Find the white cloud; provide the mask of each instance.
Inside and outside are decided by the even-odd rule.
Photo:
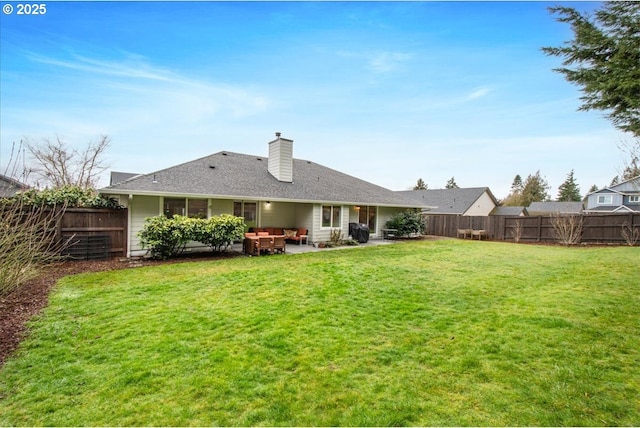
[[[168,81],[176,78],[176,76],[166,70],[153,67],[146,62],[140,55],[127,55],[127,58],[119,61],[108,61],[72,54],[70,59],[60,59],[32,53],[27,56],[32,60],[39,63],[55,66],[98,75],[103,75],[153,80]]]
[[[370,69],[376,73],[387,73],[399,69],[402,65],[402,64],[407,62],[412,58],[411,54],[400,52],[394,52],[384,51],[373,54],[368,63]]]
[[[480,98],[481,98],[487,95],[491,92],[491,88],[487,87],[478,87],[480,88],[476,88],[468,95],[466,96],[467,100],[474,100]]]

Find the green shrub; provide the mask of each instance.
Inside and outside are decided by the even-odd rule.
[[[30,189],[19,193],[7,200],[12,201],[17,201],[26,206],[60,206],[64,205],[68,208],[113,208],[111,209],[123,208],[112,198],[107,198],[101,195],[94,189],[86,189],[76,186],[64,186],[60,188],[39,190],[37,189]]]
[[[138,234],[141,240],[141,246],[149,251],[152,258],[165,259],[182,253],[186,245],[190,241],[190,237],[185,237],[184,230],[178,217],[183,216],[176,216],[172,218],[168,218],[163,215],[146,218],[143,228]]]
[[[243,239],[245,228],[244,218],[226,214],[221,215],[212,217],[207,220],[203,220],[198,232],[197,236],[194,236],[194,240],[200,242],[209,246],[215,252],[225,251],[232,242]]]
[[[202,219],[176,215],[170,218],[163,215],[147,218],[142,230],[138,234],[141,240],[142,248],[148,249],[152,258],[164,259],[179,255],[183,252],[189,242],[194,241],[200,242],[211,247],[213,251],[225,251],[233,241],[242,239],[245,229],[244,218],[226,214],[208,219]]]
[[[422,235],[426,229],[421,213],[411,210],[406,210],[406,211],[395,214],[385,223],[385,227],[389,229],[397,229],[397,236],[409,236],[413,234],[417,234]]]

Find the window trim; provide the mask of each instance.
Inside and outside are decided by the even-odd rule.
[[[377,229],[378,221],[378,206],[372,205],[367,206],[360,206],[358,212],[358,223],[362,223],[360,220],[360,215],[363,211],[366,211],[367,224],[371,233],[375,233]],[[374,222],[373,227],[368,223],[372,215],[373,210],[373,214]]]
[[[326,230],[335,229],[333,228],[338,228],[342,229],[343,215],[344,215],[343,210],[344,212],[342,205],[325,205],[321,205],[321,210],[320,214],[321,218],[321,229]],[[329,219],[330,225],[328,226],[324,226],[324,211],[326,207],[330,208],[330,221]],[[339,216],[337,220],[339,224],[335,225],[333,222],[335,214],[334,213],[334,209],[339,209]]]
[[[632,203],[640,203],[640,195],[630,195],[629,198],[629,202]]]
[[[613,203],[613,195],[598,195],[596,201],[598,205],[612,205]]]

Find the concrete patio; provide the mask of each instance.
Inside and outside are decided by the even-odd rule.
[[[344,245],[345,246],[318,248],[310,243],[307,245],[301,245],[289,243],[286,244],[286,254],[298,254],[312,252],[316,252],[336,250],[367,247],[371,246],[386,245],[397,243],[401,241],[378,239],[371,239],[366,243],[362,243],[356,246]],[[237,243],[232,246],[231,251],[243,252],[243,243]]]

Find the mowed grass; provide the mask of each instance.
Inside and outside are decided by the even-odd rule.
[[[45,312],[31,324],[31,336],[0,372],[0,425],[145,425],[295,425],[299,426],[488,425],[618,426],[640,424],[640,252],[638,248],[569,248],[455,240],[417,242],[298,255],[243,258],[78,275],[60,281]]]

